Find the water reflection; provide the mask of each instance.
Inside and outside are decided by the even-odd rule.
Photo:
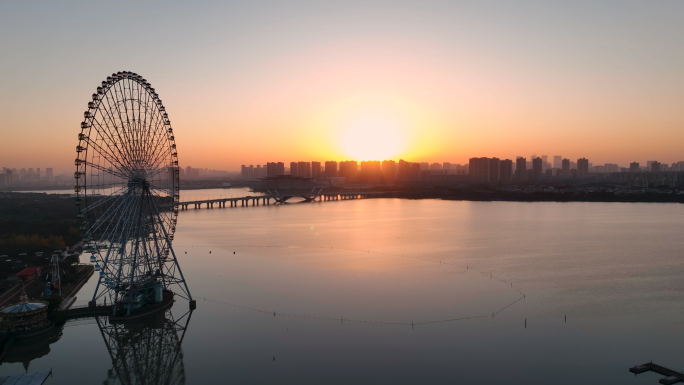
[[[21,363],[28,374],[31,361],[38,359],[49,354],[51,350],[50,346],[61,338],[63,334],[63,326],[59,326],[46,333],[26,338],[16,339],[10,339],[6,343],[7,351],[1,362],[4,363]]]
[[[128,322],[112,324],[108,323],[106,317],[98,317],[96,321],[106,345],[112,361],[112,368],[108,370],[107,378],[103,381],[103,385],[125,384],[186,384],[186,378],[181,345],[188,327],[192,312],[188,312],[175,320],[170,309],[137,323]]]

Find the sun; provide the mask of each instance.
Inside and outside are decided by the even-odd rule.
[[[350,159],[359,161],[392,159],[402,153],[405,147],[406,137],[406,130],[403,124],[397,120],[385,115],[379,114],[366,114],[353,118],[346,122],[340,127],[338,144],[342,153],[350,157]]]

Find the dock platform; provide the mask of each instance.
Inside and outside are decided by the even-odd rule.
[[[660,379],[659,383],[667,385],[674,384],[681,382],[684,382],[684,373],[675,371],[661,366],[656,364],[650,363],[646,363],[646,364],[635,366],[629,369],[629,371],[635,374],[639,374],[650,371],[666,376],[666,378]]]
[[[6,376],[0,377],[0,385],[42,385],[49,376],[51,375],[52,371],[48,371],[32,373],[28,373],[11,376]]]

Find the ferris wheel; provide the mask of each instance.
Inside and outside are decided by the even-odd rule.
[[[137,308],[160,301],[166,289],[188,300],[192,298],[171,245],[173,240],[177,221],[179,197],[179,172],[176,145],[170,120],[161,99],[146,79],[135,73],[124,71],[113,74],[100,84],[88,105],[78,138],[75,179],[76,200],[85,249],[93,254],[90,258],[99,274],[98,283],[92,301],[109,298],[113,312],[129,314]]]

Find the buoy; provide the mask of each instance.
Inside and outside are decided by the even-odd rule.
[[[211,250],[209,253],[211,254]]]
[[[235,254],[235,252],[232,253]]]

